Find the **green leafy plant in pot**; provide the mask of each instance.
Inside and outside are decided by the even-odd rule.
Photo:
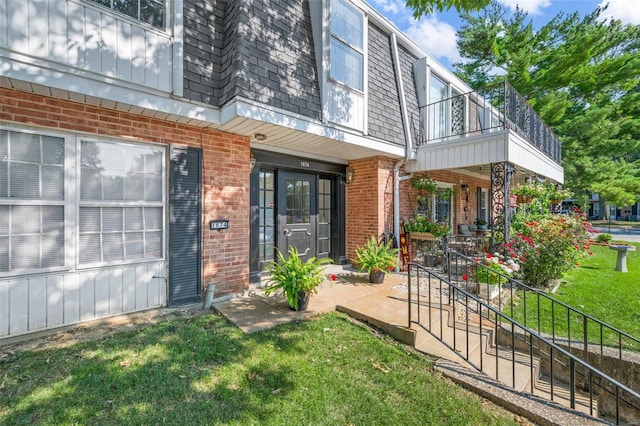
[[[477,229],[482,230],[486,230],[488,226],[487,221],[481,218],[476,218],[475,223]]]
[[[277,290],[281,290],[285,296],[289,305],[293,310],[300,311],[306,309],[310,295],[317,292],[317,288],[324,280],[323,265],[332,263],[332,259],[311,257],[305,261],[300,258],[297,249],[292,246],[289,251],[289,256],[287,260],[284,256],[277,248],[277,259],[267,264],[266,269],[269,274],[269,280],[265,289],[265,295],[268,295]]]
[[[371,283],[383,283],[386,272],[395,268],[399,249],[393,247],[393,242],[389,241],[388,243],[378,242],[374,235],[363,246],[356,248],[356,262],[359,266],[359,271],[367,270],[369,274],[369,279]]]

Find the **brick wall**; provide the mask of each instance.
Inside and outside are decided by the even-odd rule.
[[[156,143],[186,145],[203,149],[203,201],[204,205],[203,226],[203,287],[213,280],[217,282],[216,295],[237,292],[248,287],[249,265],[249,169],[250,147],[248,138],[214,130],[201,128],[124,112],[7,89],[0,88],[0,124],[21,124],[33,126],[43,126],[52,131],[79,133],[103,137],[122,138]],[[207,230],[208,221],[216,218],[230,218],[230,230],[220,232]]]
[[[413,177],[420,177],[427,176],[435,181],[453,184],[454,194],[453,198],[454,208],[454,226],[464,223],[469,225],[474,224],[477,214],[477,205],[478,207],[477,192],[477,188],[490,188],[490,183],[489,178],[485,179],[460,173],[450,170],[442,170],[440,171],[431,171],[427,173],[416,173]],[[417,207],[416,200],[416,190],[412,188],[410,179],[401,183],[400,215],[402,219],[407,219],[413,216],[414,212]],[[461,189],[460,182],[463,182],[469,185],[468,200],[466,194]],[[457,228],[452,231],[457,234]],[[468,207],[465,213],[464,207]]]
[[[347,186],[346,195],[346,255],[350,261],[354,258],[355,248],[363,244],[372,235],[378,236],[386,230],[393,232],[393,168],[395,160],[383,157],[372,157],[350,162],[348,167],[354,170],[355,174],[353,182]]]

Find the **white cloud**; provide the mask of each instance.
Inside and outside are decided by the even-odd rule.
[[[543,9],[551,5],[551,0],[499,0],[499,2],[505,6],[512,11],[512,12],[516,10],[516,6],[525,11],[531,15],[536,15],[542,13],[542,9]],[[638,1],[636,0],[630,0],[633,1]]]
[[[640,2],[637,0],[605,0],[599,5],[603,7],[606,3],[610,3],[608,7],[601,16],[606,19],[610,18],[619,19],[623,24],[640,25]]]
[[[377,7],[375,8],[386,13],[397,14],[405,11],[406,5],[403,0],[373,0],[373,4]]]
[[[458,62],[462,59],[458,52],[456,42],[456,32],[455,28],[445,22],[439,21],[434,15],[420,20],[414,20],[405,32],[410,38],[431,55],[437,58],[446,58],[451,63]]]

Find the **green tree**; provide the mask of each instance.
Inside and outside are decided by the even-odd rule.
[[[618,21],[601,19],[601,7],[583,17],[578,14],[559,14],[544,26],[536,30],[525,12],[519,9],[511,16],[507,16],[504,8],[493,0],[487,9],[477,14],[465,13],[461,15],[464,22],[458,34],[458,47],[464,62],[455,65],[457,74],[477,88],[498,81],[507,80],[522,94],[562,141],[566,185],[578,193],[598,192],[604,199],[619,205],[627,205],[635,202],[640,191],[640,26],[623,25]]]
[[[430,14],[437,10],[441,12],[447,9],[455,8],[459,11],[475,11],[480,10],[488,5],[490,0],[407,0],[406,5],[414,9],[414,17],[418,18],[426,14]]]

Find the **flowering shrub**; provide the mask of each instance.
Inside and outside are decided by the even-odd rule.
[[[482,262],[479,262],[480,265],[476,267],[476,272],[475,274],[476,282],[497,285],[506,283],[511,276],[516,272],[520,271],[520,265],[513,259],[506,259],[498,253],[494,253],[493,255],[487,254]]]
[[[575,213],[571,215],[551,215],[543,216],[535,221],[525,221],[522,231],[517,233],[510,241],[505,244],[504,251],[508,256],[517,261],[523,266],[517,275],[528,285],[541,287],[548,286],[552,281],[560,278],[573,267],[579,264],[580,260],[591,254],[590,249],[591,226],[585,219],[585,214]]]

